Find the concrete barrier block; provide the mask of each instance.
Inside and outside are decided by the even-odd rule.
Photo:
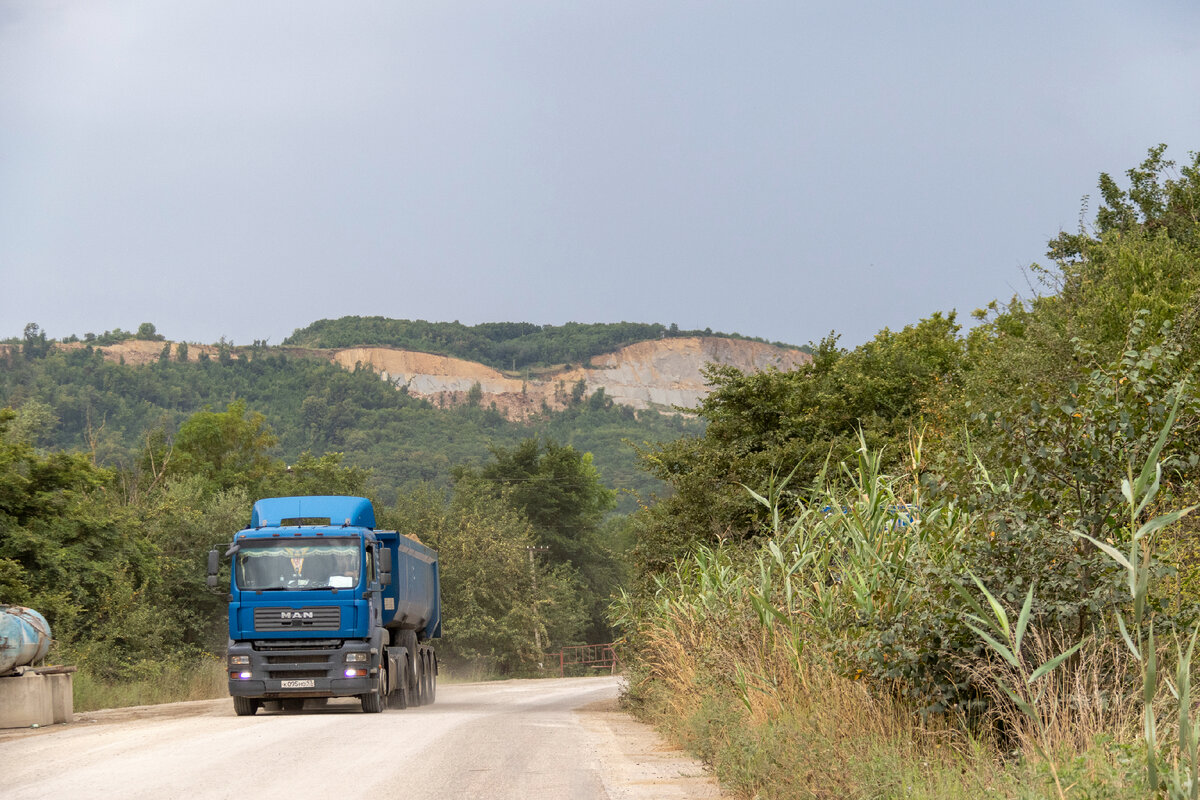
[[[55,721],[51,685],[46,676],[30,672],[18,676],[0,678],[0,727],[10,728],[49,725]]]
[[[44,676],[49,682],[53,722],[56,724],[73,722],[73,674],[50,674]]]

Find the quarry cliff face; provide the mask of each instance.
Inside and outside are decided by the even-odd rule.
[[[524,420],[547,409],[555,411],[568,407],[582,382],[583,397],[590,397],[602,388],[606,397],[616,403],[639,410],[695,407],[709,390],[701,370],[710,363],[732,366],[747,373],[772,368],[786,371],[810,362],[812,357],[800,350],[744,340],[715,337],[679,337],[640,342],[594,358],[586,365],[553,370],[506,373],[478,363],[451,357],[384,347],[359,347],[331,350],[284,348],[287,353],[308,358],[326,358],[348,370],[362,364],[399,389],[444,408],[469,403],[472,389],[478,384],[483,408],[493,405],[509,420]],[[97,348],[107,360],[134,365],[153,363],[163,357],[164,347],[173,359],[177,354],[176,342],[129,340]],[[218,357],[218,348],[210,345],[190,344],[189,360]],[[228,355],[234,359],[246,357],[246,348],[233,348]],[[0,355],[17,354],[18,347],[0,345]],[[56,348],[77,349],[86,346],[82,343],[57,344]]]
[[[593,357],[588,365],[522,377],[504,373],[484,365],[449,357],[380,347],[357,347],[333,351],[332,360],[349,370],[360,364],[376,371],[384,379],[416,396],[446,407],[467,402],[469,392],[478,383],[483,407],[493,404],[509,419],[523,419],[547,409],[558,410],[567,407],[581,380],[585,397],[601,389],[613,402],[636,409],[694,407],[709,391],[701,370],[708,363],[728,365],[750,373],[772,367],[788,371],[812,360],[804,351],[749,341],[711,337],[685,337],[639,342],[611,353]]]

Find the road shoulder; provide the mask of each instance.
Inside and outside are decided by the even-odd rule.
[[[682,751],[669,745],[652,727],[636,720],[619,706],[619,699],[611,698],[584,706],[576,710],[581,725],[596,742],[606,791],[612,800],[706,800],[732,797],[723,792],[705,766]]]

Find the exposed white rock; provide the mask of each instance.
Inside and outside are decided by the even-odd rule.
[[[789,370],[812,360],[804,351],[749,341],[714,337],[667,338],[637,343],[593,358],[587,367],[567,369],[534,379],[519,379],[478,363],[443,356],[389,348],[361,347],[334,351],[333,361],[351,369],[358,363],[379,371],[382,376],[415,396],[456,403],[465,402],[467,393],[478,383],[486,406],[493,403],[511,419],[525,418],[545,407],[558,410],[566,405],[575,386],[582,379],[587,396],[602,388],[612,401],[635,409],[693,407],[709,392],[702,370],[709,363],[733,366],[747,372],[771,368]]]

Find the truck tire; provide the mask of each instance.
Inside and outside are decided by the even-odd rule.
[[[427,690],[426,695],[428,704],[432,704],[436,698],[436,689],[437,669],[436,654],[431,650],[427,652],[426,670],[427,680]]]
[[[407,708],[409,703],[409,698],[407,672],[406,666],[401,666],[401,674],[396,682],[396,688],[391,697],[394,707],[403,710]]]
[[[386,673],[381,667],[378,671],[376,686],[375,690],[367,694],[361,695],[361,702],[363,713],[381,713],[386,708]]]
[[[250,716],[255,714],[259,706],[259,701],[251,698],[239,696],[233,696],[233,704],[236,716]]]
[[[433,701],[430,696],[430,668],[428,660],[428,651],[421,651],[419,659],[421,666],[421,673],[419,677],[420,691],[422,699],[422,704],[428,704]]]
[[[414,671],[410,685],[412,701],[413,706],[418,707],[426,703],[425,690],[425,675],[423,659],[423,654],[418,650],[416,656],[413,661],[414,665]]]
[[[416,632],[412,630],[404,630],[400,636],[400,643],[405,647],[407,654],[406,680],[404,682],[409,704],[416,706],[421,705],[423,701],[421,695],[419,682],[421,669],[419,661],[420,656]]]

